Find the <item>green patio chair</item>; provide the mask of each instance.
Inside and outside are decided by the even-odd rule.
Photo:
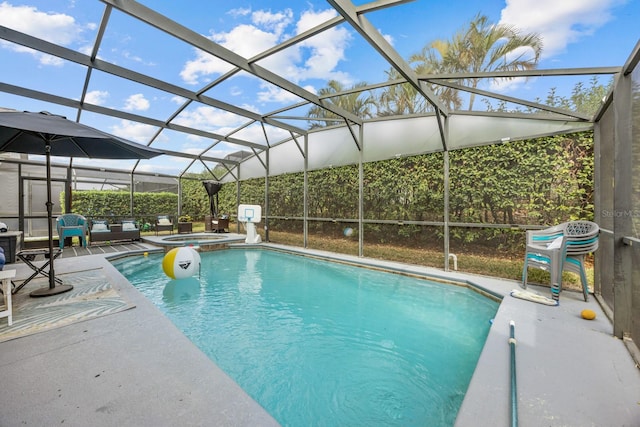
[[[79,237],[81,245],[87,247],[86,236],[88,229],[86,218],[82,215],[69,213],[61,215],[57,218],[57,231],[59,238],[59,246],[62,250],[64,246],[64,240],[68,237],[72,237],[76,236]]]

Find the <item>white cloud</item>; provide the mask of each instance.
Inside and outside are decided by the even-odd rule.
[[[93,50],[93,45],[87,44],[78,48],[78,51],[86,55],[91,55],[91,54]]]
[[[382,34],[381,30],[380,32],[385,40],[392,46],[394,46],[394,43],[395,41],[393,37],[394,36]]]
[[[490,90],[495,92],[502,93],[507,93],[513,90],[518,89],[522,87],[527,83],[531,83],[533,81],[532,78],[528,78],[518,77],[519,78],[507,79],[498,79],[490,81]]]
[[[303,101],[303,100],[295,95],[276,86],[267,83],[261,84],[261,90],[257,92],[256,96],[260,102],[276,102],[286,104],[291,104]],[[316,88],[311,85],[305,85],[301,87],[312,94],[317,94],[318,92]]]
[[[327,21],[337,16],[337,12],[333,9],[326,9],[326,10],[317,12],[313,10],[309,10],[302,12],[301,16],[296,25],[296,33],[299,34],[311,29],[322,23]]]
[[[234,128],[244,123],[249,120],[232,113],[215,108],[206,106],[202,106],[195,109],[181,112],[173,122],[185,126],[212,132],[222,133],[221,129],[227,127]]]
[[[241,56],[248,58],[255,56],[256,54],[272,47],[277,43],[278,39],[276,34],[263,31],[251,25],[239,25],[230,32],[213,34],[210,38],[217,43]],[[207,53],[200,50],[196,50],[196,58],[187,62],[180,74],[182,78],[186,83],[193,84],[197,84],[201,78],[212,75],[218,75],[226,72],[233,68],[233,66]]]
[[[57,57],[45,54],[38,53],[26,48],[21,49],[16,49],[16,51],[27,52],[31,53],[38,58],[41,65],[47,65],[51,66],[60,67],[64,65],[63,60]]]
[[[537,32],[543,37],[543,58],[552,57],[565,51],[568,45],[592,34],[599,28],[612,19],[611,9],[625,2],[623,0],[506,0],[506,6],[502,11],[500,23],[515,26],[524,32]]]
[[[127,111],[145,111],[149,109],[150,105],[149,101],[145,98],[143,94],[135,94],[128,97],[123,108],[123,109]]]
[[[207,76],[222,74],[230,70],[232,66],[217,58],[200,50],[196,49],[195,52],[195,59],[186,62],[180,74],[180,76],[185,83],[193,85],[199,84],[202,81],[207,81],[211,79]]]
[[[244,103],[237,106],[245,110],[259,114],[260,112],[260,110],[254,106],[249,104]]]
[[[243,91],[243,88],[239,86],[232,86],[229,91],[230,95],[235,96],[233,97],[242,95]]]
[[[114,135],[140,143],[147,143],[155,135],[157,128],[153,126],[126,120],[121,120],[119,124],[112,127],[111,131]]]
[[[283,129],[271,126],[267,126],[264,131],[262,125],[255,124],[241,130],[233,136],[240,139],[254,142],[266,145],[265,134],[265,130],[271,143],[277,142],[290,136],[289,132]]]
[[[250,58],[263,51],[272,47],[278,42],[279,33],[266,31],[252,25],[245,24],[236,27],[228,33],[219,33],[213,34],[210,38],[217,43],[245,58]]]
[[[173,157],[169,164],[163,164],[156,161],[156,162],[144,160],[140,163],[135,171],[151,173],[170,174],[169,175],[178,173],[185,167],[190,160],[185,158]]]
[[[226,13],[234,17],[236,17],[245,16],[250,14],[252,9],[248,8],[235,8],[237,9],[232,9]]]
[[[314,87],[310,85],[306,85],[308,86],[304,86],[303,88],[311,93],[315,94],[319,93],[318,92],[315,87]]]
[[[296,83],[309,79],[338,80],[344,84],[349,84],[353,81],[348,74],[336,71],[338,64],[345,59],[345,51],[351,39],[350,33],[344,28],[332,28],[287,49],[258,62],[261,66]],[[250,58],[290,38],[290,33],[299,34],[336,16],[336,12],[332,9],[321,11],[308,10],[302,13],[298,21],[294,23],[293,12],[289,9],[277,12],[261,10],[249,14],[247,10],[243,16],[251,17],[251,22],[238,25],[228,32],[222,33],[213,33],[210,37],[213,41],[245,58]],[[232,67],[228,64],[204,52],[196,51],[195,58],[187,62],[181,72],[182,79],[189,84],[197,84],[229,71]],[[266,90],[261,93],[264,101],[268,101],[269,92],[277,96],[277,91]]]
[[[326,80],[334,79],[346,84],[351,83],[350,78],[344,73],[334,71],[340,61],[345,59],[345,52],[351,39],[350,33],[343,27],[334,27],[323,32],[299,44],[300,48],[306,48],[309,54],[302,68],[297,71],[300,81],[310,78],[318,78]],[[304,12],[301,17],[297,29],[299,33],[304,31],[330,19],[335,16],[335,11],[332,9],[319,12],[309,11]]]
[[[105,91],[101,91],[95,90],[93,91],[87,92],[86,96],[85,97],[85,102],[90,104],[99,105],[104,105],[104,104],[109,96],[109,92]]]
[[[179,96],[175,96],[171,97],[171,102],[176,103],[174,104],[180,105],[184,104],[187,100],[186,98]]]
[[[68,46],[80,41],[84,28],[76,23],[75,19],[71,16],[59,13],[45,13],[32,6],[15,6],[3,1],[0,5],[0,25],[64,46]],[[35,56],[42,65],[60,66],[64,63],[60,59],[39,53],[27,48],[6,42],[1,42],[0,46],[19,52],[29,53]],[[89,24],[86,28],[91,29],[95,25]]]
[[[257,11],[252,14],[252,21],[255,25],[272,31],[279,37],[281,36],[288,25],[292,22],[293,16],[293,12],[290,8],[278,13],[273,13],[270,11]]]
[[[292,103],[302,100],[295,95],[276,86],[271,84],[266,83],[261,85],[261,90],[257,94],[258,100],[261,102],[273,102],[288,103]]]
[[[0,3],[0,25],[1,25],[44,39],[53,43],[64,45],[68,45],[77,40],[81,30],[76,24],[74,18],[68,15],[56,13],[47,13],[39,11],[35,7],[27,6],[13,6],[6,2]]]
[[[146,60],[139,56],[134,54],[128,50],[123,50],[119,52],[116,49],[115,53],[118,53],[124,58],[129,61],[136,62],[142,64],[146,66],[156,66],[155,62]]]
[[[203,149],[204,148],[183,146],[184,147],[181,147],[179,151],[185,153],[195,155],[200,155],[203,151]]]

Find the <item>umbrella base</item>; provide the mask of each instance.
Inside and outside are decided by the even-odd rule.
[[[30,295],[32,297],[43,297],[55,295],[67,292],[73,289],[73,285],[58,285],[53,288],[48,287],[39,289],[31,292]]]

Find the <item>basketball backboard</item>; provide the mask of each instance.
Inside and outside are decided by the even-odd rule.
[[[238,208],[238,222],[259,223],[261,220],[261,205],[249,205],[241,204]]]

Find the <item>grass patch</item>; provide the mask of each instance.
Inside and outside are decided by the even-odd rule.
[[[458,271],[518,281],[522,279],[523,260],[503,256],[473,253],[457,253]],[[444,269],[444,254],[440,251],[387,244],[369,244],[365,243],[363,251],[364,257]],[[358,239],[326,236],[308,235],[308,248],[352,255],[358,255]],[[299,234],[271,230],[269,234],[270,242],[286,245],[299,247],[303,247],[303,237]],[[550,285],[550,273],[539,269],[529,269],[528,282],[546,286]],[[572,273],[564,272],[563,277],[563,288],[573,290],[581,290],[579,277]],[[593,289],[593,268],[592,263],[587,265],[587,278],[590,288]],[[449,269],[453,270],[453,265],[451,261]]]

